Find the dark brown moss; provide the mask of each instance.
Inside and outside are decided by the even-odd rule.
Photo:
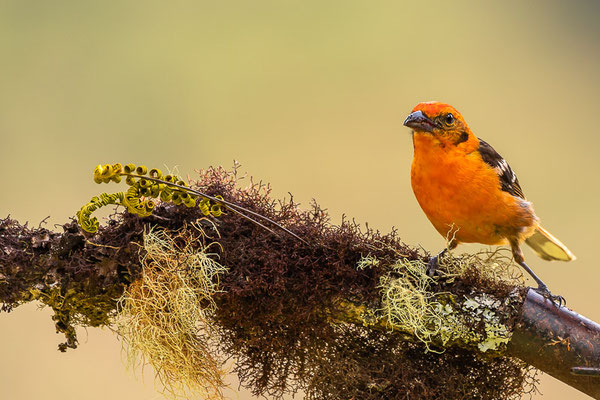
[[[529,372],[522,363],[507,357],[487,357],[460,349],[448,349],[440,354],[427,352],[423,345],[405,341],[393,332],[377,331],[356,325],[332,323],[323,310],[331,309],[342,300],[377,306],[380,300],[378,285],[383,274],[390,273],[389,267],[400,257],[410,260],[425,259],[427,255],[403,243],[395,232],[384,234],[368,229],[361,231],[358,225],[346,219],[338,226],[332,225],[326,211],[315,204],[303,211],[292,200],[278,201],[271,199],[268,186],[251,182],[248,188],[240,189],[236,173],[217,168],[201,171],[195,187],[253,211],[282,225],[304,239],[304,243],[264,221],[275,233],[270,232],[229,210],[213,221],[217,225],[218,235],[207,221],[200,222],[208,234],[222,245],[218,261],[230,269],[221,279],[222,293],[216,296],[217,310],[212,317],[219,331],[221,351],[237,360],[234,369],[243,384],[257,395],[270,395],[276,398],[302,389],[309,399],[464,399],[500,399],[519,398],[528,388]],[[85,236],[73,222],[64,225],[62,234],[40,228],[29,228],[7,218],[0,221],[0,297],[6,311],[27,300],[38,299],[55,308],[57,328],[68,336],[64,347],[75,347],[74,328],[76,324],[96,326],[109,324],[119,293],[139,275],[143,233],[151,225],[174,231],[204,216],[197,209],[161,203],[152,216],[144,219],[125,213],[116,215],[92,237]],[[487,293],[504,297],[513,287],[486,279],[474,265],[463,278],[447,282],[440,280],[435,288],[456,294]],[[361,270],[357,268],[358,261],[367,254],[378,258],[379,265]]]

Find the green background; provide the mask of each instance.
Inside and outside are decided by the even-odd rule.
[[[412,150],[409,132],[401,123],[416,103],[431,99],[450,103],[460,110],[475,133],[493,145],[510,163],[546,227],[569,246],[579,259],[569,264],[544,262],[526,249],[527,261],[555,293],[565,296],[571,308],[600,322],[597,256],[598,197],[600,193],[598,174],[600,59],[599,7],[592,1],[414,2],[384,1],[204,1],[189,2],[117,1],[0,1],[0,167],[5,177],[0,196],[0,213],[34,225],[50,214],[49,227],[65,221],[98,191],[118,189],[92,183],[92,170],[98,163],[131,162],[160,167],[178,167],[182,176],[209,165],[232,166],[235,158],[247,173],[272,184],[277,197],[291,193],[306,206],[313,197],[330,211],[336,224],[344,213],[385,232],[396,226],[406,243],[419,244],[433,253],[445,243],[428,222],[411,193],[409,173]],[[0,396],[7,399],[159,399],[149,369],[144,379],[123,367],[118,339],[109,330],[80,330],[80,349],[62,354],[55,350],[62,338],[55,334],[49,310],[30,305],[0,316]],[[586,397],[545,375],[540,386],[545,400]],[[235,385],[228,397],[244,399],[250,396]],[[477,245],[461,246],[456,252],[476,252]]]

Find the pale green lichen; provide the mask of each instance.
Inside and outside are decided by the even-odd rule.
[[[367,268],[375,267],[379,266],[380,262],[380,261],[377,257],[370,255],[366,255],[368,256],[363,256],[359,261],[357,265],[357,269],[359,270],[363,270]]]
[[[440,267],[438,271],[443,278],[448,282],[452,282],[454,278],[458,278],[465,275],[469,269],[476,265],[479,273],[483,278],[496,282],[500,282],[512,285],[520,285],[524,284],[524,280],[522,270],[512,263],[512,254],[509,249],[500,247],[492,251],[486,251],[470,254],[466,253],[457,255],[451,254],[448,252],[438,260]]]
[[[501,316],[499,316],[497,311],[502,304],[500,300],[493,298],[486,294],[481,294],[473,298],[468,299],[463,303],[463,307],[469,311],[466,315],[468,315],[471,323],[483,323],[484,328],[484,332],[478,335],[477,345],[480,351],[484,352],[492,350],[501,350],[510,340],[512,334],[506,325],[500,321]],[[510,301],[510,297],[504,300],[506,304]]]
[[[458,296],[445,292],[432,292],[430,288],[434,280],[426,274],[426,266],[422,261],[401,259],[390,267],[390,272],[381,278],[380,285],[382,296],[382,306],[379,312],[387,325],[412,335],[424,344],[429,351],[440,352],[451,345],[456,344],[462,347],[475,348],[482,352],[502,352],[511,338],[511,333],[498,310],[515,300],[511,296],[501,301],[488,294],[477,294],[472,297]],[[379,260],[364,257],[359,263],[360,268],[377,265]],[[499,263],[492,259],[493,275],[500,275]],[[458,270],[466,270],[460,261]],[[460,276],[460,272],[456,271],[456,276]],[[451,270],[447,274],[455,273]]]
[[[444,318],[439,309],[441,305],[437,298],[438,294],[432,292],[428,290],[433,279],[426,274],[426,265],[420,261],[401,259],[391,266],[391,273],[383,276],[380,283],[382,295],[382,307],[381,311],[388,324],[400,330],[410,333],[426,345],[429,350],[437,351],[430,346],[440,334],[440,331],[444,325]]]
[[[466,324],[462,316],[458,314],[456,309],[448,303],[446,305],[438,307],[443,323],[441,327],[440,327],[438,339],[442,346],[446,347],[453,343],[472,343],[476,342],[480,339],[475,331]]]

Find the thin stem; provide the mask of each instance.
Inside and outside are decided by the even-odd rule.
[[[235,213],[262,227],[271,233],[276,234],[275,232],[263,224],[240,212],[240,210],[262,219],[263,219],[274,225],[306,244],[309,243],[288,229],[267,217],[248,209],[225,200],[220,199],[191,188],[174,183],[168,182],[164,180],[143,175],[121,173],[122,176],[129,176],[158,182],[187,191],[206,198],[220,204],[224,204]]]

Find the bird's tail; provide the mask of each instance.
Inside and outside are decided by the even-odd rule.
[[[551,260],[570,261],[576,258],[574,254],[561,242],[555,237],[539,225],[533,234],[525,240],[525,243],[529,245],[537,254],[537,255],[546,260]]]

